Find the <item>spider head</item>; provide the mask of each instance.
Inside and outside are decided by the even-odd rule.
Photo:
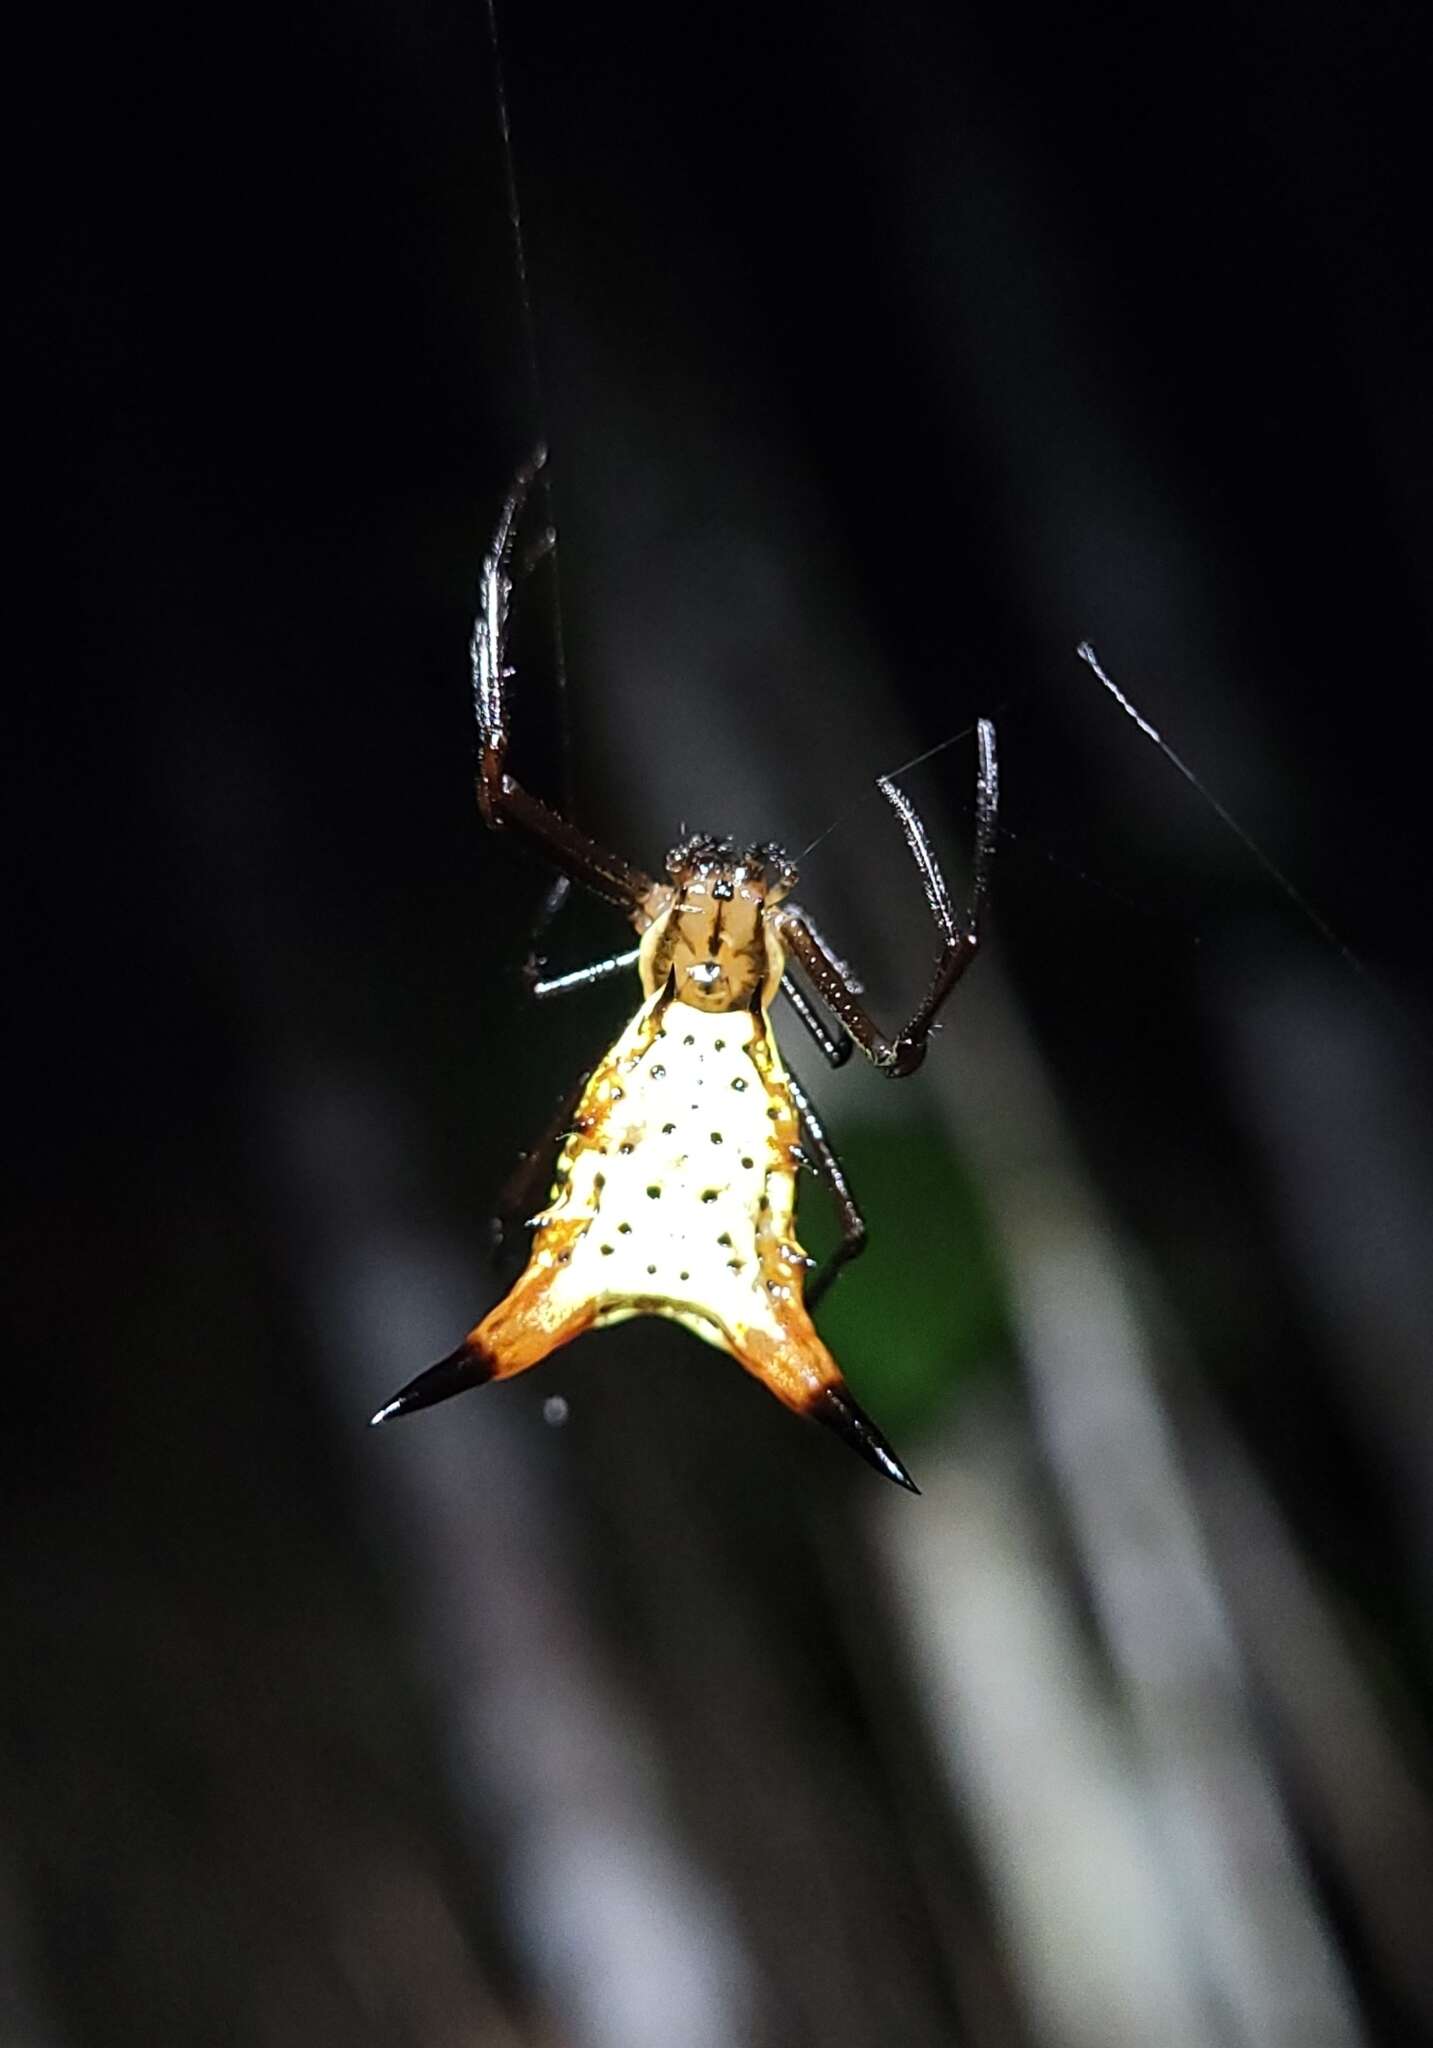
[[[666,861],[671,883],[671,903],[654,928],[648,954],[652,987],[673,975],[677,998],[702,1010],[727,1011],[763,999],[774,969],[778,980],[783,956],[765,928],[764,912],[789,892],[798,878],[794,865],[779,847],[767,844],[741,848],[729,840],[697,834],[671,850]]]
[[[773,843],[761,843],[742,848],[729,838],[695,833],[671,849],[666,856],[666,871],[678,889],[694,883],[725,891],[723,900],[732,900],[738,889],[749,891],[774,904],[791,891],[798,878],[796,867],[781,847]]]

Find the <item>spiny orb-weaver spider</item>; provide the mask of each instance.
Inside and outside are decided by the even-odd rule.
[[[843,1065],[855,1043],[882,1074],[903,1079],[921,1066],[934,1019],[977,953],[996,837],[997,767],[993,725],[980,720],[971,906],[962,925],[914,806],[887,778],[878,784],[900,820],[943,946],[927,995],[895,1036],[883,1034],[860,1001],[860,987],[790,896],[798,872],[780,848],[694,835],[669,852],[663,883],[602,848],[520,785],[505,767],[509,740],[507,640],[515,531],[546,450],[539,448],[515,478],[485,560],[471,651],[479,738],[478,801],[486,825],[523,834],[561,871],[625,912],[641,936],[637,950],[535,986],[539,996],[590,983],[636,963],[644,996],[634,1018],[586,1081],[562,1132],[548,1204],[538,1217],[528,1263],[513,1287],[450,1355],[414,1379],[372,1418],[376,1424],[527,1369],[585,1331],[646,1313],[671,1318],[735,1358],[790,1408],[830,1425],[879,1471],[913,1492],[918,1490],[885,1438],[857,1405],[808,1313],[865,1241],[865,1226],[815,1109],[781,1060],[768,1010],[781,989],[831,1067]],[[841,1243],[808,1288],[809,1260],[793,1234],[797,1172],[805,1164],[827,1182],[840,1212]],[[508,1190],[511,1215],[525,1213],[536,1191],[525,1174]],[[787,968],[792,957],[832,1021],[825,1021]],[[541,1147],[527,1158],[541,1172],[548,1153]],[[549,530],[531,559],[554,545]]]

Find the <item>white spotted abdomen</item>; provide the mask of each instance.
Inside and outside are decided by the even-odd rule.
[[[550,1265],[549,1306],[559,1317],[589,1306],[600,1324],[643,1312],[672,1316],[715,1344],[741,1352],[753,1327],[781,1334],[775,1309],[799,1287],[805,1260],[791,1235],[798,1125],[784,1071],[763,1012],[702,1012],[660,994],[646,1003],[588,1083],[572,1134],[557,1163],[557,1185],[533,1248],[533,1264]]]

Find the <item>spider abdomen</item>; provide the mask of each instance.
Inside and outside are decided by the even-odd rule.
[[[646,1313],[669,1317],[740,1360],[791,1406],[803,1407],[839,1374],[808,1318],[801,1298],[807,1261],[792,1228],[799,1152],[799,1118],[764,1011],[706,1012],[672,1001],[665,992],[651,996],[590,1078],[558,1160],[552,1202],[539,1221],[528,1267],[513,1290],[472,1335],[494,1359],[496,1375],[520,1368],[587,1329]]]

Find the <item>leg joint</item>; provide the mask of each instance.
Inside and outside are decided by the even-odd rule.
[[[903,1035],[874,1057],[874,1066],[889,1079],[907,1078],[918,1070],[925,1060],[929,1043],[927,1035],[923,1032],[915,1037]]]

